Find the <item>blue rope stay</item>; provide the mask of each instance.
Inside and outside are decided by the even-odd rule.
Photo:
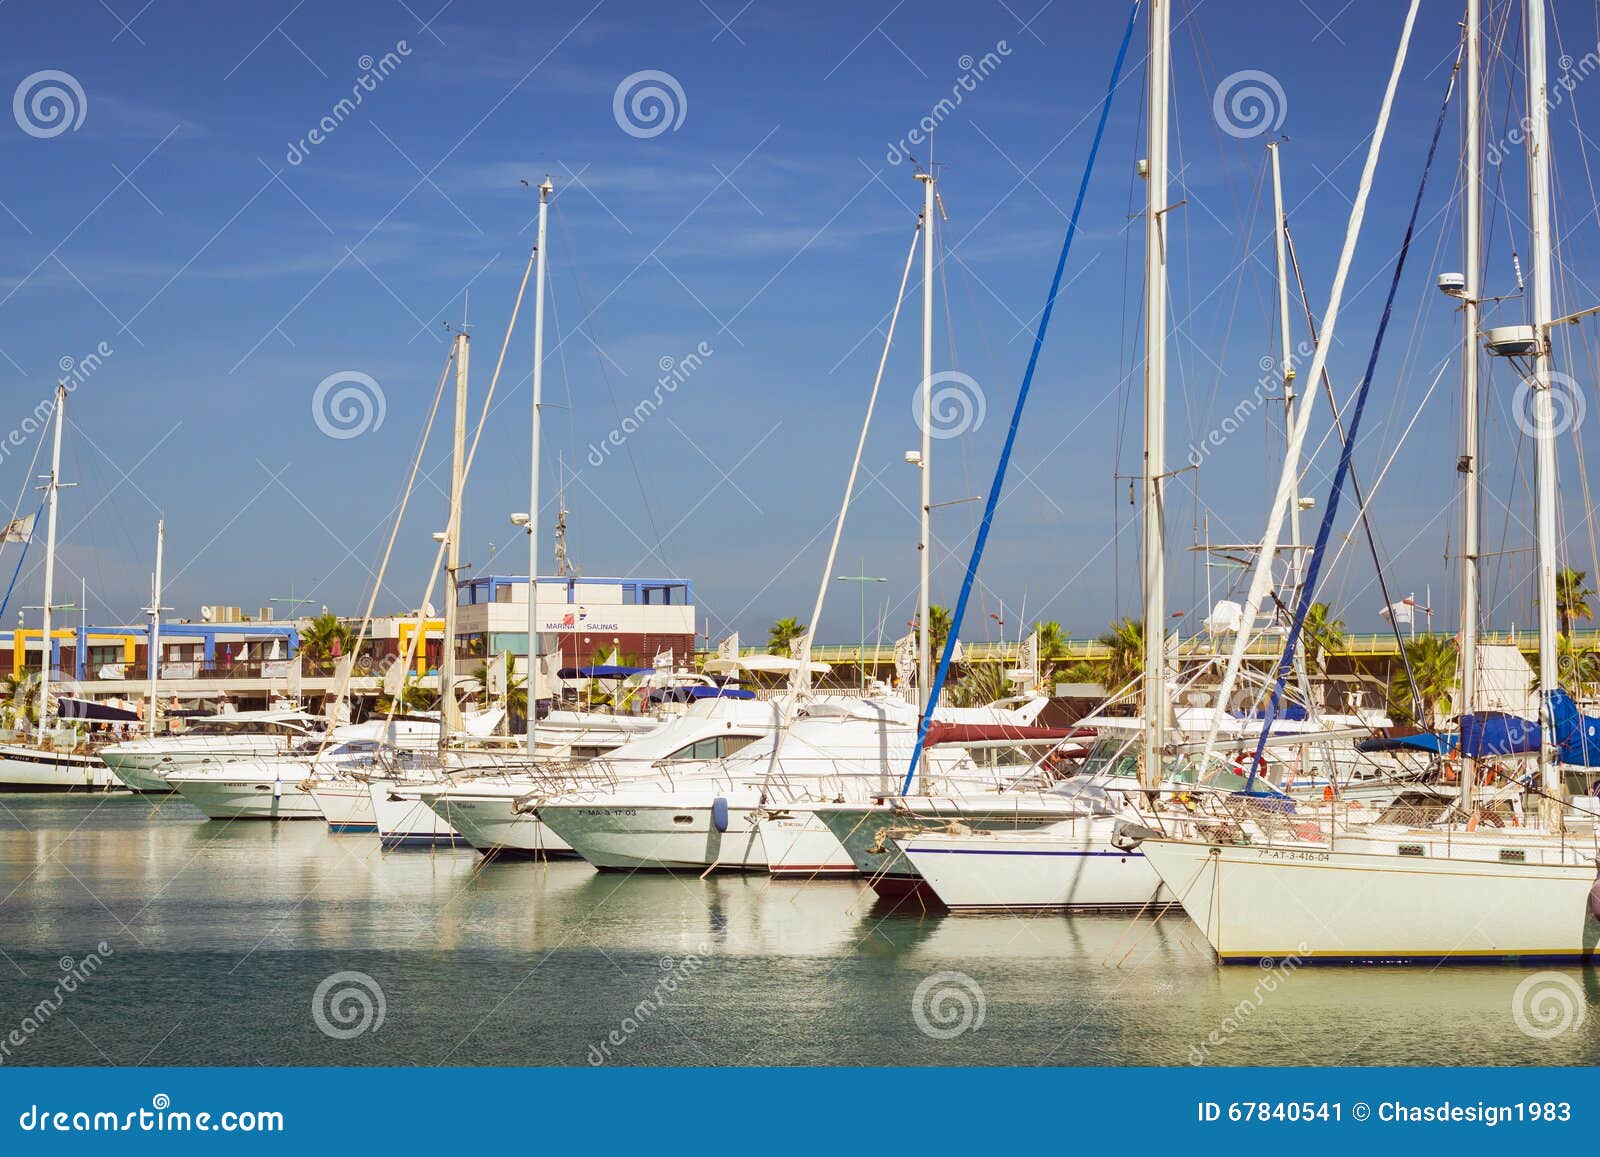
[[[919,725],[918,739],[901,792],[909,795],[920,760],[922,746],[949,670],[960,629],[1002,490],[1027,397],[1059,290],[1089,184],[1138,15],[1140,0],[1134,1],[1100,111],[1099,119],[1058,261],[984,511],[934,679]]]
[[[1305,620],[1311,606],[1345,482],[1351,468],[1354,446],[1420,212],[1428,177],[1433,165],[1461,62],[1460,50],[1438,116],[1405,234],[1396,260],[1384,307],[1344,438],[1330,494],[1307,569],[1295,614],[1280,662],[1244,791],[1248,795],[1263,764],[1264,750],[1278,711]]]
[[[39,509],[35,514],[33,523],[30,527],[28,537],[24,542],[17,562],[3,598],[0,598],[0,616],[3,616],[17,582],[29,546],[36,528],[39,515],[43,512],[45,502],[41,501]]]

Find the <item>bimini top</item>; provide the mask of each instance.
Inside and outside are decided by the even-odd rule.
[[[676,702],[681,703],[713,698],[749,700],[757,698],[754,692],[738,688],[698,685],[652,688],[646,694],[646,700],[654,702]]]
[[[558,669],[557,676],[562,679],[626,679],[636,675],[653,673],[654,667],[637,667],[602,665],[583,667],[570,667]]]
[[[800,667],[799,659],[786,656],[759,653],[729,658],[712,658],[703,665],[706,672],[714,674],[730,674],[742,669],[753,673],[792,674]],[[810,672],[819,674],[829,672],[830,666],[826,663],[811,660],[806,666]]]

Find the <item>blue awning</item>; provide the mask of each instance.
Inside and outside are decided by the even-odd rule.
[[[1458,740],[1456,735],[1419,731],[1408,734],[1380,734],[1356,743],[1356,750],[1365,753],[1411,750],[1439,754],[1447,754],[1456,748]]]
[[[583,679],[625,679],[638,674],[647,674],[654,671],[654,667],[632,667],[601,665],[575,668],[560,668],[557,673],[558,677],[564,679],[578,678]]]
[[[1460,752],[1463,757],[1472,759],[1523,754],[1538,751],[1541,744],[1541,727],[1536,723],[1508,713],[1487,712],[1462,715],[1460,720],[1461,732]]]

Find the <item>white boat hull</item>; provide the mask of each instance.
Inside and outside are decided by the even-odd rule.
[[[297,780],[265,779],[258,777],[229,776],[213,773],[177,773],[169,781],[184,800],[202,811],[211,819],[321,820],[323,816],[314,798],[296,787]]]
[[[557,835],[534,814],[517,810],[515,803],[527,789],[523,788],[496,794],[478,791],[459,794],[455,792],[423,793],[421,800],[475,849],[487,855],[516,855],[533,857],[576,856],[571,846]]]
[[[340,834],[377,832],[377,823],[368,784],[362,781],[341,779],[337,780],[320,780],[310,789],[331,833]]]
[[[1171,904],[1174,898],[1144,855],[1116,847],[1111,841],[1117,818],[1099,816],[1066,822],[1035,832],[977,831],[956,835],[934,831],[899,841],[902,852],[941,902],[951,909],[1059,909],[1079,911],[1124,910]]]
[[[284,736],[264,734],[208,738],[190,737],[191,750],[174,749],[173,745],[146,739],[110,745],[101,752],[101,758],[115,778],[135,792],[154,794],[171,792],[175,789],[166,780],[172,772],[217,765],[233,759],[268,758],[284,754],[289,743]]]
[[[0,748],[0,791],[13,793],[91,791],[118,787],[117,781],[98,756],[46,751],[34,747],[17,744],[2,744]]]
[[[622,801],[614,797],[593,802],[571,802],[540,806],[538,815],[548,828],[597,869],[616,870],[703,871],[714,866],[718,870],[765,872],[770,865],[758,825],[758,806],[728,806],[726,826],[720,831],[714,816],[714,797],[709,793],[702,798],[679,799],[666,806],[644,802]]]
[[[414,788],[401,788],[393,782],[373,781],[367,785],[377,831],[384,848],[417,847],[448,847],[467,843],[453,827],[422,802]]]
[[[1341,961],[1512,959],[1530,961],[1583,957],[1592,954],[1600,931],[1590,911],[1590,892],[1597,882],[1595,865],[1575,862],[1524,863],[1403,856],[1393,850],[1333,851],[1314,846],[1217,846],[1196,842],[1148,840],[1141,847],[1150,863],[1170,887],[1223,963],[1282,958]]]
[[[813,811],[807,808],[769,811],[758,819],[757,827],[767,858],[769,872],[776,877],[853,876],[860,874],[856,864],[841,842]]]

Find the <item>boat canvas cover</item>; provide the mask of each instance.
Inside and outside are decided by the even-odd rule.
[[[140,723],[142,718],[138,712],[108,704],[68,697],[63,697],[58,700],[57,707],[58,717],[63,720],[74,720],[96,722],[125,722]]]
[[[1059,740],[1092,733],[1075,728],[1059,728],[998,724],[980,724],[936,722],[930,725],[923,740],[924,748],[942,744],[960,744],[981,742]]]
[[[1549,696],[1550,716],[1559,747],[1560,763],[1586,767],[1600,766],[1600,717],[1583,715],[1569,693],[1558,689]]]
[[[1463,757],[1472,759],[1523,754],[1538,751],[1541,744],[1541,729],[1537,723],[1516,715],[1502,712],[1481,712],[1463,715],[1460,720],[1460,752]]]

